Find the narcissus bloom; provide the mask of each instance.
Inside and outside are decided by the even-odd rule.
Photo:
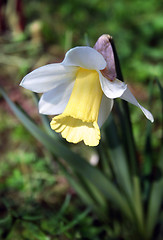
[[[64,59],[61,63],[49,64],[39,68],[26,75],[23,79],[20,85],[34,92],[43,93],[43,94],[39,102],[39,111],[41,114],[56,115],[52,120],[50,124],[52,129],[61,134],[68,142],[77,143],[83,140],[86,145],[95,146],[99,144],[100,136],[100,128],[107,118],[113,106],[113,99],[118,97],[127,101],[139,107],[150,121],[153,122],[153,117],[151,113],[140,105],[130,91],[125,83],[117,79],[114,72],[115,70],[113,56],[110,56],[110,63],[103,51],[99,50],[98,46],[93,48],[89,47],[76,47],[69,50],[66,54]]]

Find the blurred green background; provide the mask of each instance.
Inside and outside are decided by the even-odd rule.
[[[99,36],[105,33],[110,34],[115,42],[125,80],[140,103],[153,113],[155,120],[154,131],[156,137],[152,140],[156,150],[161,138],[161,131],[159,123],[161,118],[161,107],[158,98],[159,90],[154,83],[153,88],[153,97],[149,99],[150,82],[156,78],[162,79],[163,71],[162,65],[163,55],[163,20],[161,0],[150,0],[146,1],[136,0],[132,1],[128,0],[73,0],[69,1],[63,0],[48,0],[44,1],[38,0],[1,0],[0,5],[0,84],[6,91],[13,102],[20,104],[25,111],[40,125],[37,108],[34,103],[32,93],[19,87],[22,77],[34,68],[50,63],[62,61],[65,53],[70,47],[85,45],[93,46]],[[105,223],[99,221],[95,215],[76,219],[82,213],[83,205],[76,196],[75,192],[69,185],[51,156],[27,131],[14,116],[5,102],[0,98],[0,207],[1,226],[0,233],[6,239],[48,239],[52,239],[43,235],[42,231],[31,222],[40,220],[45,233],[54,227],[60,230],[75,218],[76,222],[72,223],[64,233],[63,238],[53,238],[57,239],[104,239]],[[134,135],[140,148],[140,160],[143,149],[144,137],[142,133],[144,126],[144,117],[139,109],[131,106]],[[66,206],[54,222],[52,211],[54,214],[62,207],[63,202]],[[91,155],[86,146],[83,151],[86,156]],[[17,218],[21,223],[21,229],[19,228]],[[10,208],[12,219],[8,212]],[[110,236],[115,235],[110,232]],[[27,237],[31,234],[31,238]]]

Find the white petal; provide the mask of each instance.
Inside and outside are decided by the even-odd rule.
[[[101,86],[101,87],[104,93],[108,98],[112,98],[112,99],[120,97],[124,92],[126,90],[127,86],[125,83],[117,79],[116,79],[113,81],[111,81],[105,78],[101,73],[100,71],[99,73],[100,80]]]
[[[76,72],[78,68],[76,67],[70,66],[72,67],[63,66],[62,63],[57,63],[55,64],[49,64],[36,69],[28,74],[24,77],[20,84],[21,86],[34,92],[40,93],[48,91],[56,87],[62,83],[67,82],[69,82],[73,80],[75,76]]]
[[[86,69],[102,70],[103,69],[106,67],[106,62],[103,56],[98,52],[94,49],[90,47],[76,47],[71,49],[66,53],[65,58],[62,63],[66,66],[79,66]]]
[[[59,114],[63,112],[68,102],[74,85],[74,81],[72,82],[68,82],[64,83],[53,89],[43,94],[39,102],[39,112],[42,114],[51,115],[55,115]]]
[[[98,119],[98,124],[100,128],[101,128],[101,127],[108,117],[112,109],[114,101],[115,100],[107,98],[103,93],[102,101],[101,102],[99,114]]]
[[[121,97],[121,99],[125,100],[133,104],[134,105],[135,105],[141,109],[144,114],[147,118],[148,119],[152,122],[154,121],[153,115],[146,109],[139,104],[136,99],[133,95],[128,88],[127,88]]]

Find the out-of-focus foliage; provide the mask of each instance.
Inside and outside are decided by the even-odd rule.
[[[66,50],[73,46],[82,45],[86,45],[86,40],[89,36],[90,45],[93,46],[98,37],[104,33],[112,35],[115,40],[125,76],[130,82],[137,81],[145,81],[153,76],[161,77],[163,73],[161,62],[163,59],[163,18],[161,5],[162,1],[160,0],[157,1],[153,0],[146,1],[136,0],[132,1],[128,0],[89,0],[76,0],[69,1],[49,0],[45,1],[37,0],[24,0],[20,1],[22,6],[21,12],[14,12],[13,1],[11,0],[7,0],[8,5],[5,18],[7,27],[9,29],[14,33],[14,39],[17,41],[24,41],[24,45],[26,40],[32,38],[36,46],[30,49],[30,43],[24,50],[28,48],[28,54],[32,56],[35,53],[39,51],[39,46],[36,45],[39,41],[43,42],[47,53],[49,45],[61,46]],[[34,61],[30,64],[24,63],[24,67],[30,67],[34,65]],[[22,43],[18,49],[14,48],[14,50],[21,51],[22,49]],[[59,49],[56,47],[56,54]]]
[[[157,76],[162,80],[163,40],[163,18],[161,10],[161,0],[142,1],[138,0],[74,0],[70,1],[62,0],[10,0],[6,1],[2,0],[0,4],[0,18],[4,17],[5,23],[0,22],[1,31],[0,38],[0,85],[4,87],[13,103],[18,103],[29,116],[18,115],[18,117],[34,136],[34,137],[25,129],[10,111],[0,95],[0,229],[0,237],[4,240],[23,240],[28,239],[33,240],[86,239],[103,240],[112,239],[116,240],[145,239],[162,240],[162,215],[161,211],[162,191],[162,153],[160,147],[162,143],[162,130],[161,126],[162,116],[159,87],[153,79]],[[54,132],[49,131],[48,118],[41,116],[40,118],[31,98],[32,94],[18,86],[21,79],[30,70],[48,63],[62,61],[65,51],[74,46],[83,45],[93,46],[99,36],[105,32],[113,36],[124,74],[124,79],[130,86],[134,94],[145,107],[150,106],[156,122],[152,126],[149,122],[144,129],[145,120],[141,111],[131,106],[133,129],[137,150],[135,154],[132,138],[129,133],[128,124],[125,117],[124,105],[119,102],[114,105],[113,113],[102,130],[102,142],[100,146],[93,150],[93,154],[100,160],[97,167],[93,167],[88,164],[92,151],[80,144],[76,147],[68,145],[67,155],[63,156],[62,146],[67,148],[67,144],[61,141]],[[31,115],[37,125],[31,125]],[[15,6],[16,1],[20,3],[19,8]],[[11,108],[16,109],[16,105],[12,104]],[[73,154],[78,151],[81,155]],[[92,207],[87,209],[86,204]],[[80,155],[85,156],[82,160]],[[79,200],[79,195],[83,201]],[[69,185],[68,180],[73,188]]]

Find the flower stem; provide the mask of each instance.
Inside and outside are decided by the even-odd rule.
[[[133,173],[137,175],[138,171],[137,165],[138,166],[136,159],[136,151],[135,144],[132,127],[131,121],[128,104],[126,101],[122,100],[123,109],[125,114],[124,119],[125,117],[127,137],[128,142],[129,158],[131,162],[131,166],[132,172]],[[112,38],[110,38],[110,42],[113,50],[115,62],[117,75],[117,78],[121,80],[122,81],[124,81],[123,75],[122,73],[119,59],[114,42]]]

